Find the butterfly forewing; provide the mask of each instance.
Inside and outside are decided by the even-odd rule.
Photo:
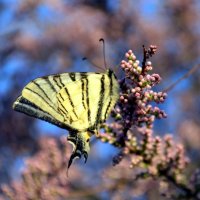
[[[32,81],[23,89],[22,94],[23,97],[32,103],[37,107],[42,109],[45,112],[49,114],[55,118],[59,121],[64,121],[64,119],[62,115],[58,112],[58,106],[56,98],[56,92],[53,92],[49,85],[50,84],[39,84],[35,81]]]
[[[55,125],[60,127],[61,128],[68,129],[71,127],[65,126],[67,125],[59,121],[55,118],[46,112],[45,112],[40,108],[23,97],[21,96],[20,95],[16,101],[15,101],[13,106],[16,111],[22,112],[30,116],[47,121]]]
[[[40,108],[46,113],[47,113],[59,121],[63,123],[64,121],[64,117],[60,110],[58,108],[58,103],[57,94],[63,87],[69,83],[74,81],[74,74],[76,73],[62,73],[64,74],[52,75],[43,77],[35,79],[25,86],[25,87],[22,92],[22,96],[26,99],[33,103],[36,107]],[[77,73],[76,77],[79,77],[79,73]]]

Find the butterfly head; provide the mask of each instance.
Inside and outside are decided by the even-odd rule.
[[[85,131],[86,132],[70,132],[67,139],[73,146],[73,151],[68,163],[68,169],[69,169],[73,161],[77,158],[81,159],[82,155],[84,158],[85,163],[87,162],[88,154],[90,150],[89,142],[90,140],[91,134],[89,132]]]

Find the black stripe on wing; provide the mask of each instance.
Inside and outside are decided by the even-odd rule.
[[[110,84],[109,95],[110,99],[105,112],[104,115],[103,120],[106,120],[108,112],[110,109],[112,101],[113,91],[113,75],[112,77],[113,73],[110,69],[108,75],[109,76]]]
[[[29,90],[31,92],[38,96],[40,98],[49,106],[55,111],[57,112],[57,110],[48,101],[46,101],[46,99],[36,92],[31,89],[27,87],[25,89]],[[51,103],[51,100],[48,98]],[[45,94],[46,94],[46,93]],[[46,95],[45,95],[46,96]]]
[[[88,85],[89,87],[89,81],[87,73],[81,73],[80,76],[81,74],[81,79],[84,79],[86,83],[85,84],[86,93],[85,91],[86,100],[87,108],[88,108],[87,111],[88,121],[91,125],[91,113],[90,109],[89,94],[89,90]],[[82,100],[84,97],[84,90],[82,90]]]
[[[57,91],[54,86],[49,79],[49,77],[46,78],[48,79],[44,79],[48,85],[49,85],[53,92],[54,90],[55,94]]]
[[[72,73],[69,73],[69,77],[70,77],[72,81],[76,81],[76,74],[74,72],[70,72]]]
[[[61,76],[58,76],[58,79],[62,87],[64,87],[65,86],[63,82],[62,81]]]
[[[72,111],[77,118],[78,118],[78,117],[74,109],[75,107],[73,102],[71,98],[71,94],[70,96],[68,89],[66,87],[64,88],[67,95],[70,103],[73,109]]]
[[[100,123],[101,119],[103,105],[104,101],[104,98],[105,94],[104,96],[105,90],[105,75],[102,75],[101,82],[101,89],[99,93],[99,97],[98,108],[95,122],[95,126],[96,126]]]
[[[30,116],[33,117],[46,121],[59,127],[65,129],[69,130],[73,130],[72,128],[61,122],[57,120],[53,117],[47,112],[44,111],[38,107],[34,104],[29,101],[21,96],[20,96],[14,104],[13,109],[19,112],[21,112]]]
[[[57,78],[61,76],[56,75],[58,76],[53,76],[52,80],[53,78],[53,80],[60,89],[62,89],[62,87],[60,83],[58,81],[59,78]]]
[[[81,83],[82,97],[82,104],[84,108],[85,109],[86,109],[85,100],[84,89],[85,91],[85,83],[84,79],[81,79]]]
[[[33,79],[32,83],[36,85],[39,90],[45,95],[46,99],[50,100],[48,101],[51,102],[51,100],[45,91],[41,86],[42,85],[40,85],[35,81]],[[29,88],[25,88],[36,94],[39,96],[42,96],[40,95],[36,92]],[[43,97],[43,99],[44,99],[44,98]]]

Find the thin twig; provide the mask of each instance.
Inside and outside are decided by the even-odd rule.
[[[147,58],[146,56],[147,52],[147,51],[144,45],[143,46],[143,55],[142,68],[142,74],[144,74],[145,68],[147,66],[145,66]]]
[[[193,66],[188,72],[176,81],[165,89],[164,88],[163,92],[168,92],[174,88],[178,83],[187,78],[191,75],[196,71],[197,71],[200,66],[200,64],[196,64],[198,65]]]

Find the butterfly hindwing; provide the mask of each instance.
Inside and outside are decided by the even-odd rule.
[[[110,70],[108,72],[108,77],[106,77],[108,80],[106,82],[105,88],[107,88],[106,92],[105,92],[106,94],[103,101],[103,105],[101,109],[102,109],[101,114],[101,122],[104,122],[108,117],[108,116],[116,103],[119,97],[119,85],[114,73]]]
[[[108,99],[109,95],[109,91],[104,88],[107,88],[109,79],[108,79],[106,74],[89,74],[85,73],[81,74],[82,78],[81,80],[72,82],[68,84],[59,91],[57,95],[59,106],[62,109],[63,106],[63,113],[66,109],[65,118],[65,122],[69,125],[78,130],[86,130],[91,127],[95,127],[97,123],[95,123],[101,119],[101,113],[104,102],[104,100]]]

